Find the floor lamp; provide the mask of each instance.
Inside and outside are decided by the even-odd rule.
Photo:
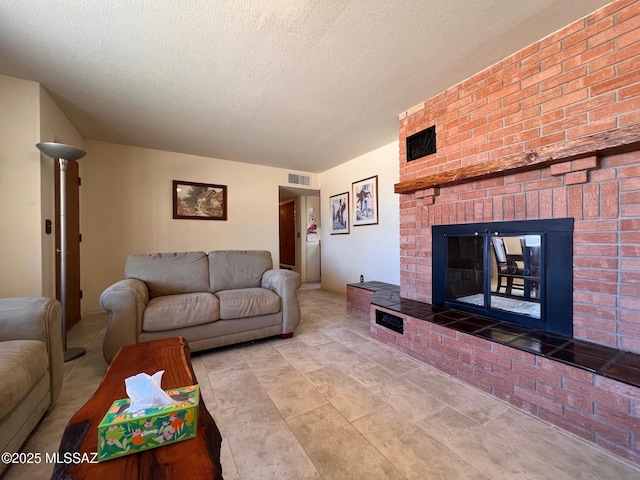
[[[68,249],[67,244],[67,230],[66,217],[67,213],[66,184],[66,180],[67,162],[81,159],[86,155],[85,151],[68,145],[52,142],[42,142],[35,145],[41,152],[50,157],[58,160],[60,173],[59,177],[60,211],[60,253],[61,257],[60,278],[61,283],[60,288],[62,311],[62,333],[64,356],[65,362],[75,359],[85,354],[85,349],[80,347],[67,348],[67,334],[66,330],[67,318],[67,271],[68,267],[67,260]]]

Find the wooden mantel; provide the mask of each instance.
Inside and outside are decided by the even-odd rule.
[[[399,194],[407,194],[426,189],[449,186],[526,171],[545,168],[553,164],[593,156],[603,156],[628,152],[640,149],[640,123],[625,127],[618,128],[572,140],[540,147],[539,149],[525,153],[520,153],[418,178],[395,184],[394,191]]]

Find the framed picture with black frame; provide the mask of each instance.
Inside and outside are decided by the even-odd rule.
[[[331,216],[330,233],[331,235],[340,234],[349,234],[349,192],[345,192],[330,197],[330,208]]]
[[[207,220],[227,220],[227,185],[210,184],[184,181],[173,180],[173,219],[180,219]]]
[[[378,175],[352,183],[353,213],[353,226],[357,226],[378,224],[378,197],[377,193],[378,187]]]

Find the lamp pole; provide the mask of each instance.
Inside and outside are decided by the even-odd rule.
[[[68,161],[78,160],[85,156],[86,152],[78,148],[63,144],[52,142],[42,142],[35,145],[41,152],[50,157],[58,160],[60,173],[59,177],[60,225],[60,292],[62,308],[62,333],[64,357],[65,362],[75,359],[85,354],[86,350],[80,347],[67,348],[67,334],[66,330],[67,318],[67,306],[68,302],[67,295],[68,254],[67,227],[66,219],[67,215],[66,178]]]

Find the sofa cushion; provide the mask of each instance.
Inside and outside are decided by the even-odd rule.
[[[169,295],[152,299],[148,304],[143,313],[143,331],[164,331],[209,323],[220,319],[219,299],[210,293],[191,293],[187,294]]]
[[[125,275],[126,279],[135,278],[141,280],[147,284],[151,298],[167,295],[202,292],[209,292],[209,268],[207,256],[204,252],[181,252],[177,253],[133,254],[128,256],[125,267]]]
[[[210,291],[213,293],[223,290],[229,290],[247,288],[260,287],[262,276],[266,270],[272,269],[273,265],[270,251],[264,251],[218,250],[209,252],[210,286]]]
[[[13,340],[0,342],[0,376],[3,386],[0,390],[0,418],[2,418],[15,407],[47,371],[49,361],[45,343],[37,340]]]
[[[270,314],[279,312],[281,308],[281,304],[280,297],[271,290],[260,288],[243,288],[245,289],[228,290],[220,291],[215,294],[218,298],[220,302],[220,318],[223,320],[249,317]]]

